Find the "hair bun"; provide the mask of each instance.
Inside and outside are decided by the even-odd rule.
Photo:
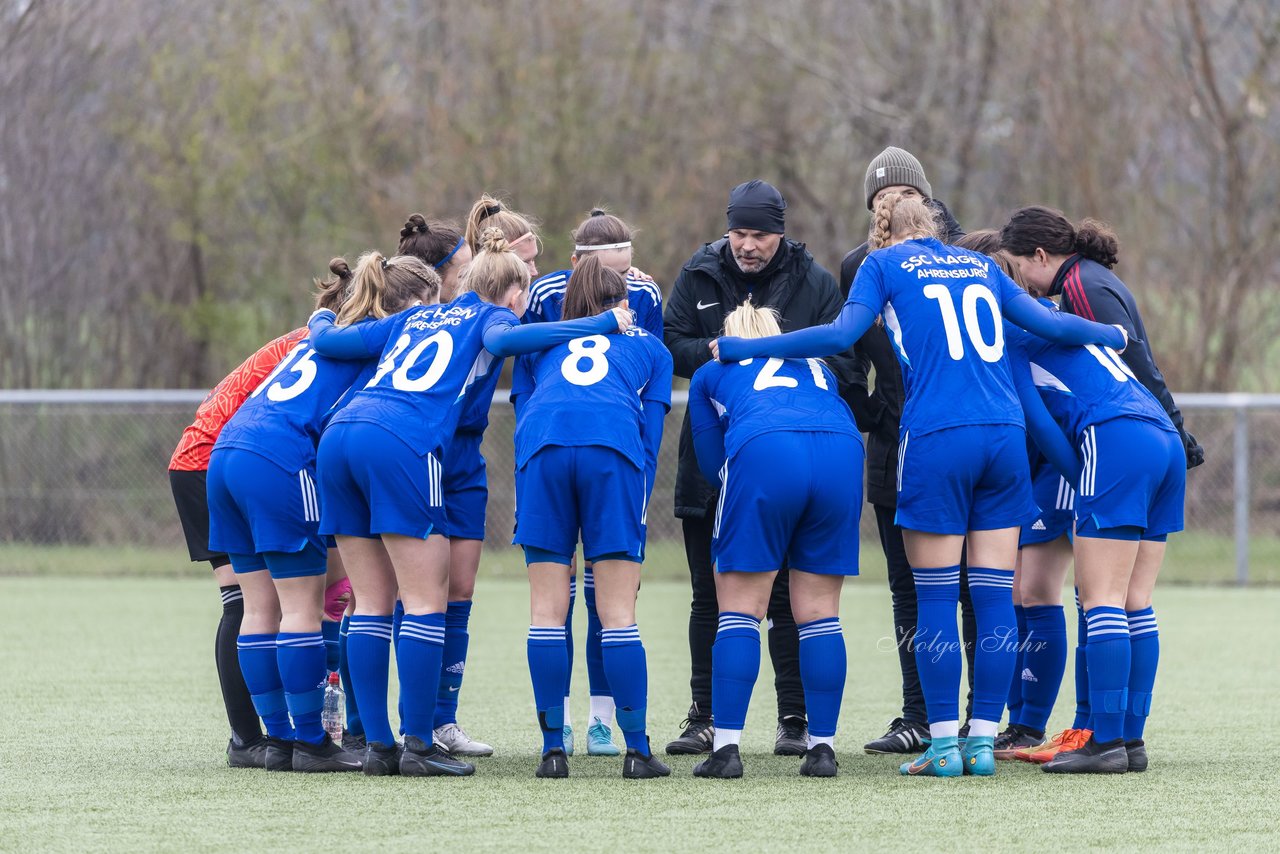
[[[345,280],[352,276],[352,272],[346,260],[341,257],[335,257],[329,263],[329,271],[340,279]]]
[[[407,220],[400,232],[400,237],[404,239],[418,233],[424,234],[429,233],[430,229],[423,215],[414,212]]]
[[[510,251],[510,247],[502,230],[496,227],[486,227],[481,234],[480,247],[481,251],[494,252],[503,252]]]

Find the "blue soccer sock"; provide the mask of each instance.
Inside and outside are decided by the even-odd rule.
[[[567,664],[564,683],[562,712],[564,723],[569,724],[569,701],[571,693],[572,674],[574,654],[573,629],[572,625],[577,589],[577,575],[571,575],[569,580],[570,588],[570,595],[565,627],[565,641]]]
[[[527,656],[539,724],[543,739],[542,752],[564,748],[563,732],[564,722],[564,688],[567,677],[568,661],[565,626],[530,626],[527,641]]]
[[[1074,656],[1076,706],[1072,729],[1091,729],[1090,717],[1088,668],[1087,661],[1087,624],[1077,588],[1075,592],[1075,601],[1078,618],[1077,629],[1077,645]]]
[[[336,621],[322,620],[321,625],[321,632],[324,644],[326,668],[328,672],[337,672],[340,668],[340,623]]]
[[[721,611],[712,652],[712,717],[716,724],[714,749],[718,749],[728,743],[737,744],[743,729],[751,696],[759,672],[761,657],[760,620],[749,614]]]
[[[317,745],[324,739],[325,733],[321,723],[325,678],[325,642],[321,632],[297,633],[280,632],[277,636],[277,651],[278,665],[287,705],[295,729],[295,739]]]
[[[1128,689],[1128,708],[1125,718],[1123,735],[1126,740],[1142,739],[1147,718],[1150,712],[1154,684],[1159,658],[1159,639],[1157,622],[1152,607],[1139,610],[1127,612],[1130,636],[1131,666]]]
[[[396,742],[389,722],[387,697],[388,691],[390,651],[393,631],[393,618],[389,615],[356,615],[349,620],[347,646],[351,679],[367,742],[390,746]]]
[[[1055,704],[1065,670],[1067,651],[1067,640],[1064,608],[1059,606],[1033,606],[1025,608],[1027,632],[1021,645],[1025,648],[1019,679],[1022,703],[1019,724],[1043,734]]]
[[[275,634],[241,634],[237,642],[238,656],[242,674],[257,713],[261,718],[269,736],[287,740],[293,739],[293,731],[290,721],[286,698],[282,683],[277,659]]]
[[[968,570],[968,583],[977,629],[974,670],[973,711],[970,723],[970,734],[980,736],[995,735],[1002,717],[1017,657],[1017,643],[1009,641],[1018,628],[1012,601],[1013,571],[971,566]]]
[[[446,631],[446,616],[444,611],[421,615],[405,614],[402,621],[396,652],[401,702],[403,709],[402,727],[406,736],[415,736],[428,745],[433,743],[433,723],[439,685]]]
[[[345,697],[346,713],[346,730],[354,735],[364,736],[364,729],[360,717],[354,689],[351,679],[347,646],[350,617],[344,614],[340,624],[339,637],[339,669],[340,678]]]
[[[1100,744],[1122,738],[1131,665],[1130,642],[1127,616],[1121,607],[1100,606],[1087,610],[1089,690],[1093,736]]]
[[[456,723],[460,688],[462,684],[469,643],[468,625],[472,607],[471,600],[448,602],[445,614],[445,637],[439,687],[434,716],[434,727],[438,728],[448,723]]]
[[[799,644],[799,659],[811,747],[818,740],[831,745],[835,735],[847,671],[847,657],[841,624],[838,617],[831,617],[797,625]]]
[[[647,689],[648,685],[646,656],[637,625],[633,624],[629,627],[602,630],[602,654],[609,684],[613,688],[618,726],[622,730],[627,748],[634,750],[647,757],[650,752],[646,729]]]
[[[604,666],[602,646],[602,626],[596,608],[593,567],[585,567],[583,574],[583,589],[587,615],[587,632],[585,640],[585,658],[587,670],[589,690],[591,697],[611,697],[611,692]],[[609,724],[609,720],[602,722]]]
[[[959,597],[960,567],[956,565],[937,568],[912,568],[917,598],[917,632],[915,644],[916,661],[932,735],[939,736],[955,735],[959,718],[958,694],[960,685],[962,657],[956,614]]]
[[[1023,688],[1022,681],[1026,646],[1027,630],[1025,611],[1023,606],[1014,604],[1014,610],[1017,632],[1016,638],[1009,638],[1017,644],[1014,670],[1011,680],[1007,700],[1008,720],[1010,724],[1021,723],[1020,716],[1023,702],[1022,695]]]

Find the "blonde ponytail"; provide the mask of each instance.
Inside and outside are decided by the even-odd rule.
[[[347,325],[366,318],[381,319],[402,310],[416,300],[430,304],[438,301],[441,282],[439,274],[416,257],[401,255],[388,259],[375,249],[360,256],[352,278],[351,294],[336,318],[338,325]]]
[[[919,237],[939,237],[939,229],[936,212],[922,199],[915,196],[908,197],[896,192],[887,192],[876,201],[873,211],[873,223],[868,240],[868,250],[876,250],[904,240]]]
[[[757,306],[749,299],[728,314],[724,321],[724,332],[726,336],[749,338],[760,338],[782,334],[777,311],[771,307]]]

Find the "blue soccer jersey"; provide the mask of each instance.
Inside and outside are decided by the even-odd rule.
[[[594,335],[575,339],[536,355],[523,357],[535,387],[522,409],[515,436],[516,466],[521,469],[538,450],[551,445],[568,447],[599,446],[615,449],[642,470],[646,469],[646,454],[656,451],[647,447],[650,437],[645,435],[646,407],[660,407],[663,415],[671,406],[672,359],[661,340],[637,326],[620,335]]]
[[[1065,346],[1052,343],[1006,323],[1006,338],[1011,366],[1016,380],[1022,386],[1033,384],[1050,415],[1066,434],[1073,446],[1078,446],[1088,426],[1127,416],[1150,422],[1166,430],[1174,428],[1165,410],[1149,391],[1138,382],[1127,365],[1115,350],[1097,345]]]
[[[484,333],[493,326],[514,326],[519,322],[510,310],[482,300],[470,291],[449,304],[415,307],[360,327],[360,337],[367,352],[382,355],[370,380],[333,419],[332,423],[367,422],[385,426],[424,456],[448,443],[461,416],[466,392],[479,379],[485,377],[496,358],[484,349]]]
[[[871,253],[858,272],[848,300],[883,315],[886,328],[901,366],[907,395],[901,420],[901,430],[915,436],[954,426],[985,424],[1022,425],[1022,415],[1005,355],[1005,336],[1001,306],[1025,293],[987,256],[926,239],[913,240]]]
[[[353,385],[366,379],[373,371],[373,359],[347,361],[323,357],[316,350],[309,336],[298,343],[250,395],[222,431],[214,448],[238,448],[254,451],[290,472],[297,472],[314,463],[320,434],[333,406]]]
[[[572,270],[562,270],[542,276],[531,285],[525,322],[556,321],[561,319],[562,305]],[[656,337],[659,341],[663,340],[662,298],[658,284],[627,275],[628,306],[635,317],[635,323]]]
[[[725,456],[731,458],[751,439],[763,433],[782,431],[842,433],[861,439],[848,406],[839,396],[834,375],[821,361],[814,359],[753,358],[734,363],[708,362],[695,371],[689,390],[689,410],[692,434],[696,435],[710,428],[721,427],[725,434]]]

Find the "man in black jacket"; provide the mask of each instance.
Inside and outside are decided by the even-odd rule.
[[[709,343],[722,333],[724,316],[750,298],[756,305],[773,307],[779,312],[784,332],[833,321],[843,302],[833,275],[819,265],[801,243],[784,238],[786,202],[776,188],[757,179],[736,187],[729,196],[727,235],[697,251],[676,278],[664,312],[665,342],[673,355],[675,375],[687,378],[711,358]],[[714,731],[711,713],[711,657],[719,619],[711,552],[717,490],[701,476],[694,452],[687,411],[680,436],[675,502],[675,515],[681,519],[693,593],[689,627],[692,702],[682,735],[667,745],[667,753],[703,753],[711,748]],[[799,668],[799,641],[790,606],[787,574],[781,566],[768,609],[768,641],[775,672],[779,723],[774,753],[798,756],[807,749],[804,697]],[[849,355],[828,360],[846,398],[866,396],[865,383],[856,393],[849,387],[855,372]]]
[[[897,502],[896,483],[900,419],[905,393],[900,366],[889,338],[881,325],[873,326],[855,346],[854,370],[864,372],[853,377],[853,387],[868,388],[866,367],[875,368],[874,390],[865,396],[847,398],[861,431],[866,432],[866,500],[873,506],[882,548],[885,555],[892,600],[896,643],[902,676],[903,714],[891,722],[886,733],[863,747],[869,753],[918,753],[928,735],[928,719],[916,665],[913,641],[917,628],[915,585],[904,547],[902,529],[894,522]],[[932,189],[918,160],[905,150],[890,146],[869,163],[864,182],[867,207],[873,211],[876,200],[888,191],[923,198],[937,211],[943,242],[949,243],[965,234],[944,204],[932,197]],[[961,605],[965,648],[971,692],[976,625],[966,583],[961,583]],[[847,297],[857,272],[869,250],[865,242],[844,257],[840,271],[840,290]]]

